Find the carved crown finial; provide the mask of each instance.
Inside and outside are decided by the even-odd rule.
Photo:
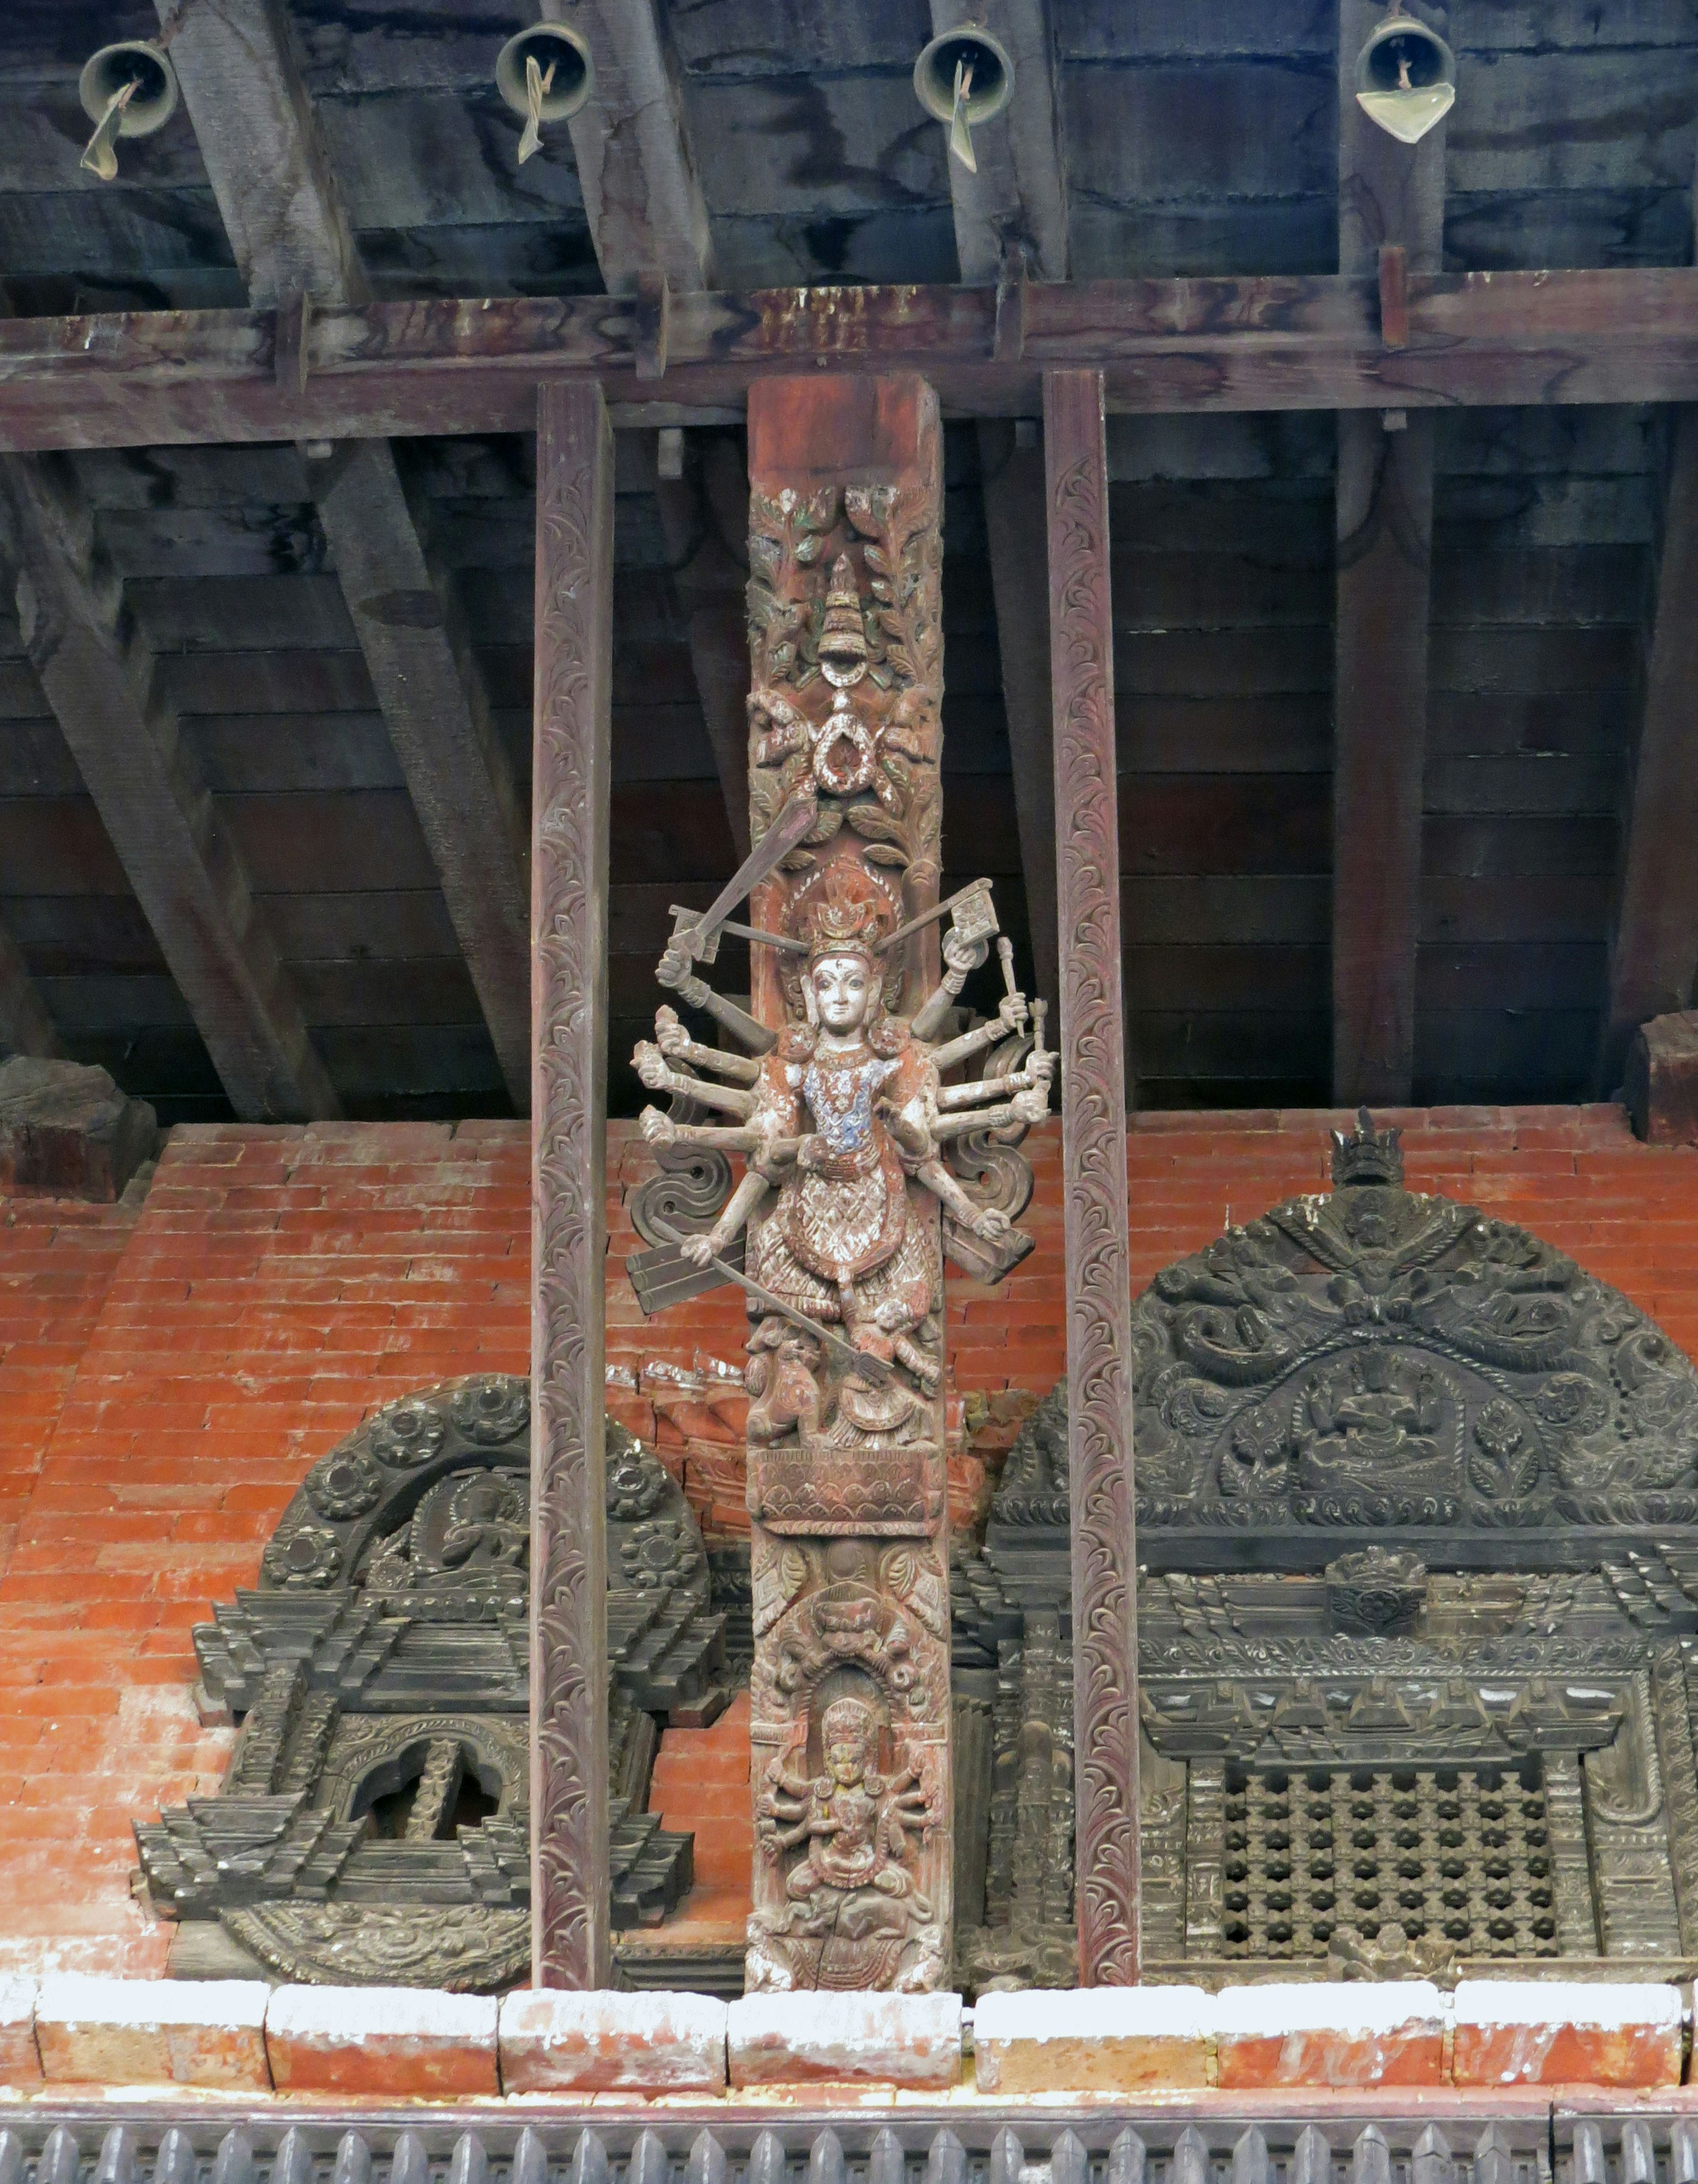
[[[847,554],[840,554],[832,566],[825,601],[819,646],[821,660],[865,664],[868,653],[862,607],[852,564]]]
[[[1383,1133],[1376,1130],[1367,1107],[1360,1108],[1356,1128],[1348,1135],[1335,1129],[1332,1133],[1331,1173],[1334,1188],[1366,1184],[1401,1186],[1404,1172],[1400,1128],[1389,1125]]]

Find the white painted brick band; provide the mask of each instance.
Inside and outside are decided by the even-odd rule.
[[[732,2003],[727,2014],[728,2070],[733,2087],[803,2081],[869,2081],[899,2086],[953,2087],[960,2080],[963,2002],[958,1994],[906,1995],[829,1993],[753,1995]]]
[[[520,1990],[505,1996],[499,2008],[499,2042],[502,2084],[508,2093],[553,2091],[722,2093],[727,2081],[727,2009],[725,2002],[697,1995],[657,1992],[569,1992],[555,1990]]]

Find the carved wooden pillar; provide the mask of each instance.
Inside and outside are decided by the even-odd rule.
[[[754,1302],[749,1480],[755,1641],[751,1736],[757,1839],[747,1967],[749,1987],[937,1987],[948,1975],[952,1880],[942,1270],[938,1201],[895,1165],[893,1201],[863,1158],[882,1127],[843,1108],[841,1145],[816,1183],[793,1182],[749,1225],[748,1269],[855,1343],[840,1356]],[[939,870],[941,434],[936,395],[918,378],[818,377],[757,382],[749,398],[752,840],[799,797],[814,802],[816,824],[753,900],[753,924],[793,938],[803,953],[754,948],[754,1002],[819,1131],[852,1086],[899,1107],[925,1064],[905,1024],[934,985],[938,941],[931,926],[880,954],[885,939],[937,902]],[[871,1061],[840,1067],[813,1043],[831,1001],[822,980],[858,959],[879,995],[865,1034]],[[833,1257],[866,1269],[839,1281],[821,1272]]]
[[[1106,465],[1101,374],[1061,370],[1045,375],[1044,398],[1061,984],[1061,1033],[1075,1692],[1077,1901],[1082,1984],[1125,1984],[1138,1981],[1138,1803],[1132,1380],[1125,1073],[1120,945],[1120,896]]]
[[[579,1989],[607,1985],[610,1963],[607,1808],[604,1323],[606,970],[613,542],[613,436],[598,387],[545,386],[540,393],[537,436],[532,880],[533,1401],[531,1710],[534,1983]]]

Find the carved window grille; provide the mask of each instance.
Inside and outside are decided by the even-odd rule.
[[[1326,1769],[1228,1773],[1225,1797],[1222,1932],[1227,1955],[1257,1958],[1324,1958],[1335,1934],[1352,1930],[1369,1941],[1395,1924],[1411,1939],[1447,1942],[1467,1958],[1553,1957],[1559,1953],[1552,1863],[1542,1773],[1535,1758],[1519,1769]]]

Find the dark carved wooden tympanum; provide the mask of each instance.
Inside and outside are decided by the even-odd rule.
[[[1698,1956],[1698,1371],[1635,1306],[1525,1231],[1448,1199],[1406,1191],[1397,1135],[1363,1121],[1333,1144],[1333,1193],[1289,1201],[1161,1273],[1135,1305],[1145,1975],[1238,1976],[1256,1964],[1366,1976],[1637,1960],[1659,1967]],[[1072,1791],[1066,1399],[1059,1390],[1024,1428],[1003,1475],[983,1552],[957,1563],[955,1576],[958,1953],[965,1981],[1072,1981]]]
[[[222,1791],[136,1828],[143,1875],[155,1908],[183,1922],[171,1965],[191,1976],[256,1973],[303,1982],[408,1984],[493,1992],[526,1979],[531,1963],[528,1668],[531,1407],[525,1379],[487,1375],[407,1396],[379,1412],[311,1469],[264,1552],[259,1590],[242,1593],[194,1635],[206,1694],[242,1723]],[[683,1495],[652,1452],[610,1422],[606,1459],[611,1853],[615,1925],[658,1923],[691,1885],[692,1837],[663,1832],[645,1809],[650,1765],[664,1724],[707,1721],[725,1705],[723,1619],[710,1610],[708,1557]]]

